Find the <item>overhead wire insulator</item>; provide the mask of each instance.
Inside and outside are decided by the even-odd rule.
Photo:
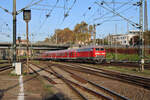
[[[50,17],[49,13],[48,15],[47,13],[46,18]]]
[[[64,17],[68,17],[69,15],[67,12],[65,15],[64,13]]]
[[[88,10],[91,10],[91,7],[88,7]]]

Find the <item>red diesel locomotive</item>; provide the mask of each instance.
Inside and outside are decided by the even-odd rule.
[[[55,51],[51,51],[45,52],[40,55],[40,59],[47,60],[45,59],[50,60],[58,60],[73,61],[79,61],[90,62],[101,63],[105,61],[106,55],[105,49],[102,47],[98,46],[96,47],[84,47],[76,49],[61,50]]]

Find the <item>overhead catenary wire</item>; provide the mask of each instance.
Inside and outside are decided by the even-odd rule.
[[[0,7],[1,9],[6,12],[10,14],[12,14],[10,11],[5,8],[4,9],[1,5]]]
[[[37,6],[46,7],[54,8],[53,7],[55,6],[55,8],[65,8],[62,6],[57,6],[53,5],[43,4],[37,4]],[[67,9],[67,8],[66,7],[66,9]]]
[[[41,11],[39,10],[44,11],[49,11],[49,9],[45,9],[37,8],[31,8],[32,10],[36,10]]]
[[[106,16],[111,13],[109,11],[105,13],[104,14],[100,13],[101,16],[93,19],[92,21],[89,20],[93,18],[90,17],[97,16],[95,14],[97,13],[95,13],[89,17],[88,16],[88,21],[91,21],[87,23],[94,23],[92,22],[96,23],[94,22],[100,19],[104,19],[102,18]],[[132,2],[134,1],[132,0],[128,1],[130,2],[121,2],[123,3],[117,2],[122,5],[120,5],[120,6],[115,8],[115,10],[119,10],[120,9],[126,5],[131,4],[134,4]],[[96,1],[94,2],[93,2],[91,6],[89,6],[87,10],[89,11],[90,10],[94,7],[92,6],[96,7],[94,6]],[[84,17],[84,19],[87,13],[87,11],[83,14]],[[104,2],[104,0],[101,1]],[[112,15],[115,16],[117,15]],[[102,10],[101,8],[100,10]],[[115,1],[114,2],[115,4]],[[111,2],[110,1],[110,3],[111,3]],[[100,6],[99,5],[99,7],[100,7]]]
[[[129,1],[131,2],[127,2],[121,5],[114,10],[119,10],[120,9],[126,5],[130,4],[133,0]],[[107,12],[105,13],[99,17],[94,19],[95,21],[104,17],[104,16],[109,14],[111,12]]]
[[[105,18],[109,19],[108,18],[112,19],[114,17],[119,17],[115,15],[111,15],[113,16],[103,17],[103,19]],[[131,7],[127,7],[129,8],[123,10],[118,13],[121,13],[127,11],[133,7],[132,5]]]
[[[30,2],[32,3],[23,8],[17,11],[17,14],[21,13],[22,11],[33,6],[38,4],[39,3],[43,1],[44,0],[40,0],[38,1],[33,3],[33,1]],[[35,1],[36,0],[34,0],[34,1]]]
[[[81,15],[84,17],[85,17],[88,11],[92,9],[90,8],[95,4],[93,3],[87,8],[89,9],[85,9],[87,10]],[[95,2],[96,2],[96,1],[95,0]]]
[[[41,25],[39,26],[39,28],[38,28],[38,32],[40,32],[40,29],[42,29],[42,28],[44,25],[47,19],[49,18],[54,9],[54,10],[58,3],[59,3],[59,0],[56,1],[55,5],[52,7],[52,9],[50,9],[50,11],[48,12],[48,14],[44,15],[46,16]],[[40,34],[40,33],[39,34]]]
[[[57,5],[59,1],[60,0],[57,0],[55,4],[46,16],[47,19],[51,14],[53,10],[54,10]]]
[[[74,0],[73,4],[69,7],[66,13],[64,13],[64,17],[62,23],[63,23],[65,19],[69,16],[69,12],[71,11],[75,4],[77,0]],[[64,7],[65,7],[65,6],[64,5]],[[65,8],[64,9],[65,11]]]
[[[126,18],[117,12],[112,10],[113,9],[108,9],[108,8],[103,6],[103,4],[99,4],[98,2],[95,2],[96,4],[102,7],[110,12],[115,14],[115,15],[119,16],[128,22],[133,26],[137,28],[138,28],[142,27],[138,24]]]

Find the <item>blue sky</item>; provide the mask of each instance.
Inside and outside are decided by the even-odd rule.
[[[101,25],[96,27],[97,34],[97,38],[99,37],[103,37],[109,34],[114,34],[116,31],[118,34],[122,33],[126,33],[127,31],[127,21],[126,21],[119,17],[113,14],[94,3],[95,1],[99,2],[103,0],[100,0],[76,0],[75,4],[68,14],[69,16],[63,20],[64,19],[64,15],[68,10],[67,8],[70,8],[74,2],[74,0],[58,0],[57,6],[52,10],[50,17],[46,18],[46,14],[47,14],[51,11],[52,7],[56,4],[57,0],[44,0],[37,5],[30,7],[32,14],[32,18],[30,22],[29,21],[29,26],[30,40],[33,41],[41,41],[45,39],[46,37],[51,36],[54,34],[54,30],[60,28],[58,29],[62,29],[68,27],[71,29],[78,23],[82,21],[84,21],[92,25],[95,23],[101,23]],[[131,5],[139,0],[115,0],[113,1],[120,2],[122,3],[117,3],[114,5],[110,2],[114,0],[105,0],[108,4],[104,6],[107,7],[113,8],[117,12],[121,12],[120,14],[134,22],[137,23],[140,21],[138,19],[139,15],[139,11],[138,7],[134,6]],[[9,42],[12,41],[12,15],[9,14],[0,9],[0,42],[7,41]],[[26,29],[26,25],[24,21],[23,20],[22,13],[20,13],[17,17],[17,36],[22,36],[20,37],[25,38]],[[16,0],[17,2],[17,11],[24,7],[28,5],[33,1],[33,2],[40,1],[38,0]],[[0,2],[0,6],[7,9],[11,12],[12,12],[12,6],[13,0],[1,0]],[[150,27],[150,1],[148,0],[148,17],[149,21],[148,22]],[[129,24],[129,30],[134,30],[136,29]],[[91,7],[90,11],[87,7]],[[127,2],[129,3],[125,5],[126,1]],[[104,16],[102,16],[106,13],[108,13]],[[64,5],[65,7],[66,9],[64,9]],[[9,35],[10,37],[7,36]]]

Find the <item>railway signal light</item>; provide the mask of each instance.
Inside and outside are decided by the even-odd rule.
[[[28,41],[29,43],[28,34],[28,23],[31,19],[31,10],[23,10],[23,19],[25,20],[26,24],[26,36],[27,44],[26,42],[27,48],[27,73],[29,73],[29,48]]]

